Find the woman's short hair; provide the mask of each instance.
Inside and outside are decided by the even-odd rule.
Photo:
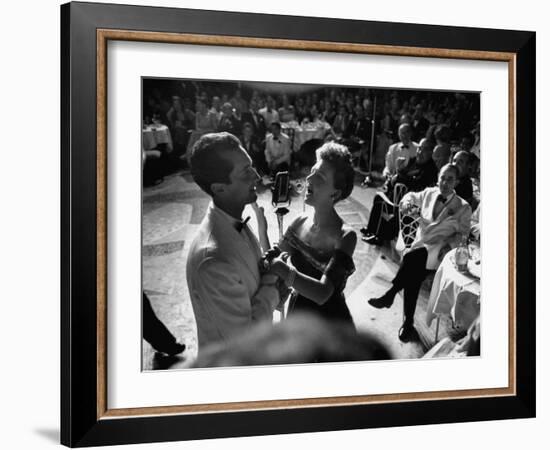
[[[203,135],[193,146],[190,159],[191,175],[200,188],[208,194],[212,195],[211,185],[214,183],[224,183],[226,184],[230,182],[229,176],[233,169],[233,164],[229,159],[225,157],[230,151],[235,151],[239,149],[241,144],[237,137],[227,132],[221,132],[219,133],[211,133]]]
[[[317,159],[328,162],[334,169],[334,188],[340,190],[341,195],[338,201],[347,198],[351,193],[353,189],[355,173],[352,163],[352,156],[346,146],[333,142],[327,142],[319,148],[316,152]]]

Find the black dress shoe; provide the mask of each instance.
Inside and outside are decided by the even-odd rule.
[[[186,348],[186,345],[182,343],[175,341],[170,343],[161,345],[154,346],[155,350],[160,353],[163,353],[170,356],[174,356],[178,354],[183,352]]]
[[[385,293],[382,297],[376,298],[372,298],[368,300],[368,303],[372,306],[379,309],[384,308],[388,308],[392,306],[394,299],[394,297],[390,295],[386,294]]]
[[[372,236],[372,233],[369,232],[367,227],[362,227],[360,230],[361,234],[365,236],[366,237],[368,237]]]
[[[398,336],[401,341],[406,343],[407,342],[415,341],[419,339],[418,333],[413,324],[405,323],[404,322],[399,331]]]
[[[369,237],[362,237],[362,240],[367,243],[371,245],[381,246],[383,242],[382,241],[378,236],[374,235],[370,235]]]

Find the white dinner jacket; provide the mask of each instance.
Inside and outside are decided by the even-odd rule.
[[[389,147],[385,157],[385,166],[383,172],[384,175],[388,176],[395,175],[397,172],[396,162],[398,157],[402,157],[405,158],[404,166],[407,166],[409,164],[410,160],[416,157],[416,152],[419,146],[419,144],[415,142],[411,141],[407,148],[404,148],[402,142],[398,142],[391,145]]]
[[[196,320],[199,350],[210,343],[222,341],[245,331],[252,323],[262,320],[272,320],[272,314],[279,301],[278,290],[272,285],[262,285],[258,265],[261,254],[259,243],[253,233],[246,227],[239,233],[229,217],[211,203],[190,248],[186,267],[188,288]]]
[[[420,207],[420,222],[415,239],[411,247],[413,249],[423,246],[428,249],[428,258],[426,266],[427,270],[436,270],[442,260],[439,256],[441,248],[448,243],[452,248],[459,244],[461,235],[468,235],[470,228],[471,217],[472,213],[469,204],[455,193],[446,202],[444,207],[437,217],[433,218],[434,207],[441,190],[437,187],[431,187],[419,192],[409,192],[402,199],[402,203],[411,202]],[[427,240],[432,241],[433,238],[437,242],[426,244]]]

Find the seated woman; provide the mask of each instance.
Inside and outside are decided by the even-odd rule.
[[[282,106],[278,109],[279,118],[280,122],[290,122],[296,120],[295,110],[293,105],[289,101],[287,95],[282,95]]]
[[[290,224],[280,245],[283,253],[273,260],[271,265],[272,271],[295,291],[289,306],[289,316],[299,312],[313,313],[332,321],[341,321],[353,327],[353,321],[345,300],[343,292],[348,277],[354,272],[355,268],[352,257],[357,241],[356,233],[345,224],[335,209],[335,204],[349,196],[353,188],[354,172],[351,161],[351,155],[345,146],[330,141],[317,150],[317,161],[306,180],[306,190],[305,203],[313,207],[313,213],[299,217]]]
[[[196,104],[195,127],[190,136],[187,149],[187,156],[189,159],[192,148],[195,143],[202,135],[216,131],[217,123],[217,116],[210,110],[209,110],[205,102],[201,98],[197,98]]]
[[[179,96],[172,96],[172,105],[166,115],[168,120],[168,124],[173,138],[175,154],[178,158],[184,156],[186,151],[189,138],[188,130],[192,129],[195,121],[195,114],[183,104]]]
[[[241,141],[242,145],[252,160],[255,168],[258,172],[262,176],[268,172],[268,170],[266,162],[262,143],[254,133],[254,129],[251,123],[245,122],[243,126],[243,135]]]
[[[446,164],[450,162],[451,156],[451,144],[450,146],[451,131],[449,127],[445,125],[439,125],[435,130],[434,136],[437,144],[434,149],[433,154],[433,159],[436,165],[438,170],[439,170]]]

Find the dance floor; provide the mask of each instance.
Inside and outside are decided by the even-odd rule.
[[[197,348],[195,323],[187,287],[185,266],[189,247],[209,204],[209,198],[192,180],[189,174],[182,173],[168,176],[158,185],[143,189],[143,246],[142,250],[143,288],[149,297],[156,313],[174,335],[184,341],[188,348],[180,357],[188,360],[196,355]],[[425,282],[421,291],[416,314],[416,324],[421,338],[421,342],[403,343],[396,337],[403,318],[402,299],[398,294],[393,308],[378,310],[367,304],[367,299],[384,294],[398,268],[397,259],[389,246],[379,247],[369,245],[359,239],[354,256],[356,271],[348,281],[345,292],[348,306],[358,329],[371,331],[389,346],[394,356],[399,359],[420,358],[434,341],[435,320],[430,330],[423,324],[430,281]],[[358,176],[351,196],[337,205],[337,209],[343,219],[359,233],[359,229],[366,224],[370,208],[376,189],[361,186],[362,177]],[[258,203],[265,208],[271,243],[278,242],[278,230],[277,219],[271,204],[271,191],[262,186],[258,191]],[[143,340],[143,370],[162,368],[162,362],[157,361],[151,347]],[[284,217],[284,224],[288,223],[305,208],[301,195],[295,194],[292,198],[288,215]],[[446,325],[444,321],[439,334],[440,338],[446,334]],[[243,215],[254,215],[248,206]],[[256,224],[251,220],[250,225],[254,229]]]

